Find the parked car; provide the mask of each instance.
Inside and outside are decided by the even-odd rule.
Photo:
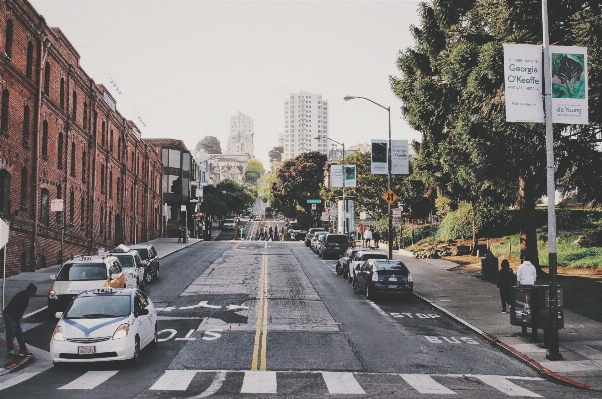
[[[310,243],[310,247],[314,253],[318,254],[318,246],[320,243],[320,237],[325,235],[328,233],[325,231],[319,231],[314,233]]]
[[[361,291],[365,293],[367,299],[373,299],[377,295],[395,295],[402,296],[411,302],[413,291],[413,280],[411,274],[403,262],[396,260],[371,259],[364,262],[362,266],[357,266],[353,283],[353,287],[356,292]]]
[[[324,233],[320,232],[320,234],[316,234],[316,240],[314,241],[312,241],[313,247],[313,251],[319,256],[320,256],[320,252],[323,240],[327,234],[325,231]]]
[[[126,288],[143,288],[145,281],[144,277],[145,271],[145,266],[140,257],[138,252],[122,244],[121,244],[109,253],[111,256],[115,256],[120,262],[126,278]]]
[[[158,345],[158,334],[157,315],[152,302],[140,289],[129,289],[117,290],[109,288],[104,288],[91,291],[82,292],[74,299],[66,310],[57,314],[60,319],[54,330],[50,343],[50,355],[55,366],[65,363],[82,362],[93,363],[101,361],[129,360],[133,363],[137,363],[142,349],[151,344]]]
[[[348,237],[346,234],[326,234],[325,238],[321,244],[320,252],[320,256],[324,259],[328,257],[333,255],[337,258],[341,257],[350,245]]]
[[[145,268],[145,272],[144,276],[145,284],[150,282],[154,279],[159,279],[160,273],[160,263],[158,255],[153,245],[149,244],[138,244],[129,246],[130,249],[134,249],[138,252],[143,263]]]
[[[354,253],[352,258],[348,263],[347,267],[344,271],[344,277],[347,278],[348,282],[352,282],[354,277],[355,268],[362,265],[366,260],[371,259],[388,259],[388,254],[384,252],[371,249],[362,248],[362,249]]]
[[[78,256],[63,265],[60,269],[57,275],[51,275],[49,279],[54,280],[50,288],[47,299],[49,313],[52,315],[67,308],[73,299],[80,293],[87,290],[92,290],[105,287],[124,288],[126,283],[125,274],[119,261],[115,256]]]
[[[311,247],[311,241],[315,232],[321,231],[325,231],[325,229],[321,228],[310,228],[307,233],[305,239],[305,244],[307,247]]]
[[[339,275],[343,276],[344,272],[344,270],[348,267],[348,263],[349,263],[354,253],[360,250],[360,249],[352,247],[349,247],[345,252],[339,259],[335,267],[336,273]]]

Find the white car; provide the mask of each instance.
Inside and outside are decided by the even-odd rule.
[[[143,288],[145,283],[144,274],[145,276],[145,268],[139,254],[136,250],[131,249],[121,243],[120,245],[113,250],[110,254],[111,256],[115,256],[120,262],[125,275],[125,288]]]
[[[104,361],[129,360],[133,363],[137,363],[142,349],[151,344],[156,345],[158,341],[158,334],[157,315],[151,300],[140,289],[122,289],[102,288],[80,293],[63,313],[58,312],[56,316],[60,319],[53,333],[50,344],[50,355],[55,366],[65,363],[84,362],[90,363]]]
[[[235,219],[224,219],[223,225],[223,229],[226,230],[234,230],[236,226],[237,222],[236,223]]]

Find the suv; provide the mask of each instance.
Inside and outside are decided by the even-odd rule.
[[[235,219],[230,218],[228,219],[224,219],[222,228],[225,230],[234,230],[236,226],[237,223]]]
[[[132,250],[123,244],[121,244],[109,253],[111,256],[115,256],[120,262],[124,271],[126,279],[126,288],[142,288],[145,282],[144,278],[145,266],[139,254],[136,250]]]
[[[308,247],[312,246],[311,245],[311,241],[315,232],[321,231],[325,231],[325,229],[323,228],[310,228],[307,233],[305,239],[305,245]]]
[[[321,246],[320,251],[320,255],[324,260],[330,255],[335,255],[337,259],[342,256],[350,245],[348,237],[346,234],[327,234],[324,239]]]
[[[160,271],[160,264],[158,255],[153,245],[149,244],[137,244],[129,247],[129,248],[137,251],[144,265],[145,272],[144,273],[144,283],[150,283],[154,279],[159,279]]]
[[[119,261],[115,256],[76,256],[74,259],[67,262],[61,267],[57,275],[51,275],[50,279],[54,281],[51,286],[47,297],[49,314],[53,315],[57,312],[65,310],[74,298],[83,291],[96,289],[105,287],[116,288],[125,288],[125,274]]]
[[[348,264],[347,268],[343,272],[343,277],[347,278],[348,282],[352,282],[355,277],[355,268],[362,265],[366,260],[371,259],[388,259],[388,254],[383,251],[379,251],[370,249],[362,249],[354,253]]]
[[[288,232],[290,236],[291,241],[297,241],[301,240],[305,238],[305,235],[300,225],[299,225],[295,223],[292,223],[288,225]]]

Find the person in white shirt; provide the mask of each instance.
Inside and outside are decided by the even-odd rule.
[[[363,235],[365,243],[365,247],[369,247],[372,239],[372,233],[369,227],[365,229]]]
[[[526,254],[523,259],[523,263],[518,267],[517,274],[517,279],[518,285],[523,286],[531,286],[535,285],[536,277],[537,277],[536,273],[536,269],[534,265],[530,261],[529,257]]]

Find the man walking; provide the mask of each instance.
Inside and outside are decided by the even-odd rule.
[[[30,298],[36,294],[37,288],[34,284],[30,283],[26,289],[17,293],[8,304],[3,311],[3,316],[6,326],[6,343],[9,356],[16,357],[20,355],[23,356],[32,356],[27,349],[20,323],[20,321],[29,303]],[[19,346],[19,353],[14,348],[14,339],[17,339]]]
[[[536,269],[534,265],[530,261],[530,257],[527,255],[523,255],[523,263],[518,267],[517,272],[517,281],[519,286],[534,286],[537,277],[536,273]]]
[[[381,237],[380,233],[376,228],[372,234],[372,237],[375,243],[375,248],[378,249],[379,249],[379,242]]]
[[[501,313],[506,313],[506,307],[510,300],[510,294],[511,288],[514,284],[514,275],[512,269],[510,269],[508,260],[504,259],[501,263],[501,269],[498,274],[497,287],[500,293],[500,297],[502,305],[502,309]]]

